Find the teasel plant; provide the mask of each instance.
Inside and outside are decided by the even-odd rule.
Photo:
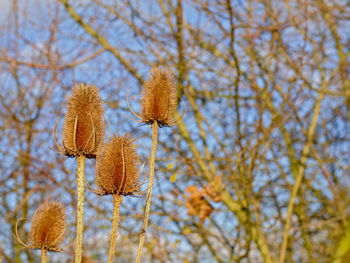
[[[53,129],[53,136],[59,152],[69,157],[77,158],[77,193],[78,197],[77,206],[77,219],[75,257],[75,263],[81,263],[83,246],[84,212],[84,200],[85,164],[86,158],[95,159],[104,142],[105,136],[105,124],[103,103],[99,94],[98,87],[87,84],[81,84],[75,84],[71,95],[67,103],[67,110],[64,118],[63,129],[63,141],[61,147],[57,141],[57,131],[58,119]]]
[[[108,263],[112,263],[114,259],[119,219],[119,215],[120,205],[124,196],[137,196],[141,194],[140,187],[145,183],[146,176],[141,180],[143,168],[139,172],[140,158],[136,151],[136,146],[134,143],[134,139],[128,134],[123,135],[115,134],[103,148],[97,156],[95,178],[98,189],[96,190],[89,185],[90,191],[98,195],[113,195],[113,216],[109,250]]]
[[[155,66],[151,71],[149,79],[144,82],[141,102],[142,110],[141,114],[139,115],[131,108],[128,101],[129,108],[132,112],[139,120],[135,121],[152,126],[152,139],[151,154],[149,162],[149,175],[145,206],[142,226],[137,254],[135,262],[140,263],[144,243],[150,210],[151,199],[153,182],[154,182],[154,173],[158,135],[158,128],[174,126],[177,122],[173,117],[177,107],[177,87],[174,76],[170,71]]]
[[[41,263],[47,263],[47,251],[58,252],[63,252],[66,248],[60,248],[65,239],[66,223],[66,216],[64,206],[59,202],[52,202],[47,201],[42,204],[36,209],[32,218],[30,230],[29,235],[29,245],[25,244],[21,239],[18,234],[17,225],[21,219],[17,221],[16,228],[16,238],[19,243],[26,248],[33,249],[41,249]]]

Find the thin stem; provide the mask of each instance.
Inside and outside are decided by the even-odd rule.
[[[41,263],[46,263],[47,261],[47,250],[46,249],[42,249],[41,252]]]
[[[151,199],[152,189],[154,177],[154,171],[156,152],[157,146],[158,128],[158,124],[156,120],[153,124],[152,135],[152,146],[151,151],[150,168],[148,186],[146,200],[146,204],[144,212],[143,222],[140,237],[139,245],[136,259],[135,263],[140,263],[140,262],[143,246],[145,239],[146,230],[147,228],[149,215]]]
[[[84,205],[84,195],[85,167],[85,163],[86,157],[84,156],[78,156],[77,159],[77,175],[78,195],[77,216],[76,242],[75,257],[75,263],[81,263],[82,255],[82,249],[83,233]]]
[[[314,113],[310,124],[307,136],[307,141],[302,151],[299,168],[291,194],[289,200],[287,210],[287,214],[284,229],[281,248],[280,255],[279,263],[284,263],[285,261],[287,249],[289,233],[290,230],[294,206],[296,200],[304,177],[305,166],[309,153],[317,124],[318,119],[320,112],[321,104],[325,95],[323,93],[319,93],[314,109]],[[321,90],[325,90],[326,86],[324,84]]]
[[[123,197],[123,196],[116,194],[114,194],[113,197],[113,218],[111,234],[109,252],[108,263],[113,263],[114,259],[115,249],[116,245],[117,233],[119,222],[119,215],[120,205],[122,201]]]

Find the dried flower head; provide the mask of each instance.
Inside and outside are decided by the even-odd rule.
[[[103,115],[104,114],[103,103],[99,94],[97,87],[83,84],[82,83],[75,86],[69,99],[67,105],[67,110],[64,121],[63,132],[63,145],[65,150],[65,154],[69,157],[83,155],[89,158],[95,158],[98,151],[104,140],[105,134],[105,123]]]
[[[139,164],[139,157],[135,149],[134,143],[130,135],[121,136],[117,134],[115,134],[97,157],[96,178],[96,182],[100,189],[100,194],[105,195],[113,194],[124,195],[133,195],[140,187],[140,174],[138,170]]]
[[[30,247],[34,249],[43,249],[51,251],[59,251],[61,245],[65,238],[66,222],[66,217],[64,208],[62,204],[58,202],[46,202],[39,206],[36,210],[33,216],[29,233]]]
[[[173,115],[176,109],[177,103],[177,89],[173,74],[170,72],[157,67],[152,69],[150,75],[149,80],[145,81],[144,86],[142,102],[142,118],[143,122],[147,124],[152,124],[155,120],[160,127],[173,125]]]

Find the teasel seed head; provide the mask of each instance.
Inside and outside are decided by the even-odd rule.
[[[34,249],[42,249],[50,251],[60,251],[60,247],[65,238],[66,223],[66,219],[65,210],[62,204],[58,202],[46,202],[39,206],[36,210],[34,214],[32,219],[31,226],[29,234],[30,247]]]
[[[174,124],[173,115],[176,109],[177,103],[177,88],[175,80],[173,74],[169,71],[156,67],[151,70],[150,78],[146,82],[145,80],[144,86],[142,102],[142,115],[141,113],[142,121],[146,124],[151,124],[156,120],[159,126],[160,127],[167,126],[171,126]]]
[[[96,172],[96,182],[99,187],[98,193],[102,195],[107,195],[114,194],[127,196],[128,195],[133,195],[137,192],[141,185],[140,182],[140,174],[138,170],[140,161],[134,145],[133,140],[130,135],[121,136],[116,133],[104,147],[97,157]]]
[[[103,103],[99,94],[97,87],[86,84],[87,85],[82,84],[75,85],[70,98],[68,99],[67,106],[67,110],[64,121],[63,130],[63,144],[66,155],[71,157],[83,155],[89,158],[96,158],[96,155],[104,141],[105,133],[105,125]]]

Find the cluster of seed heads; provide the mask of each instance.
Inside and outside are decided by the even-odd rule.
[[[97,158],[96,167],[96,182],[98,189],[95,193],[102,195],[117,195],[122,196],[135,195],[141,185],[139,168],[140,160],[131,136],[127,134],[123,135],[115,134],[108,142],[104,144],[105,132],[105,124],[103,103],[96,86],[79,84],[74,86],[72,93],[67,102],[67,109],[64,120],[63,129],[63,147],[57,145],[61,152],[70,157],[84,156],[88,158]],[[173,74],[157,67],[152,69],[149,79],[145,81],[141,104],[142,108],[141,119],[144,124],[152,124],[156,122],[161,127],[174,125],[173,116],[177,103],[176,85]],[[58,202],[44,202],[34,213],[29,234],[29,245],[24,244],[17,236],[22,245],[34,249],[39,249],[47,251],[61,251],[61,245],[65,238],[66,222],[66,217],[63,205]]]

